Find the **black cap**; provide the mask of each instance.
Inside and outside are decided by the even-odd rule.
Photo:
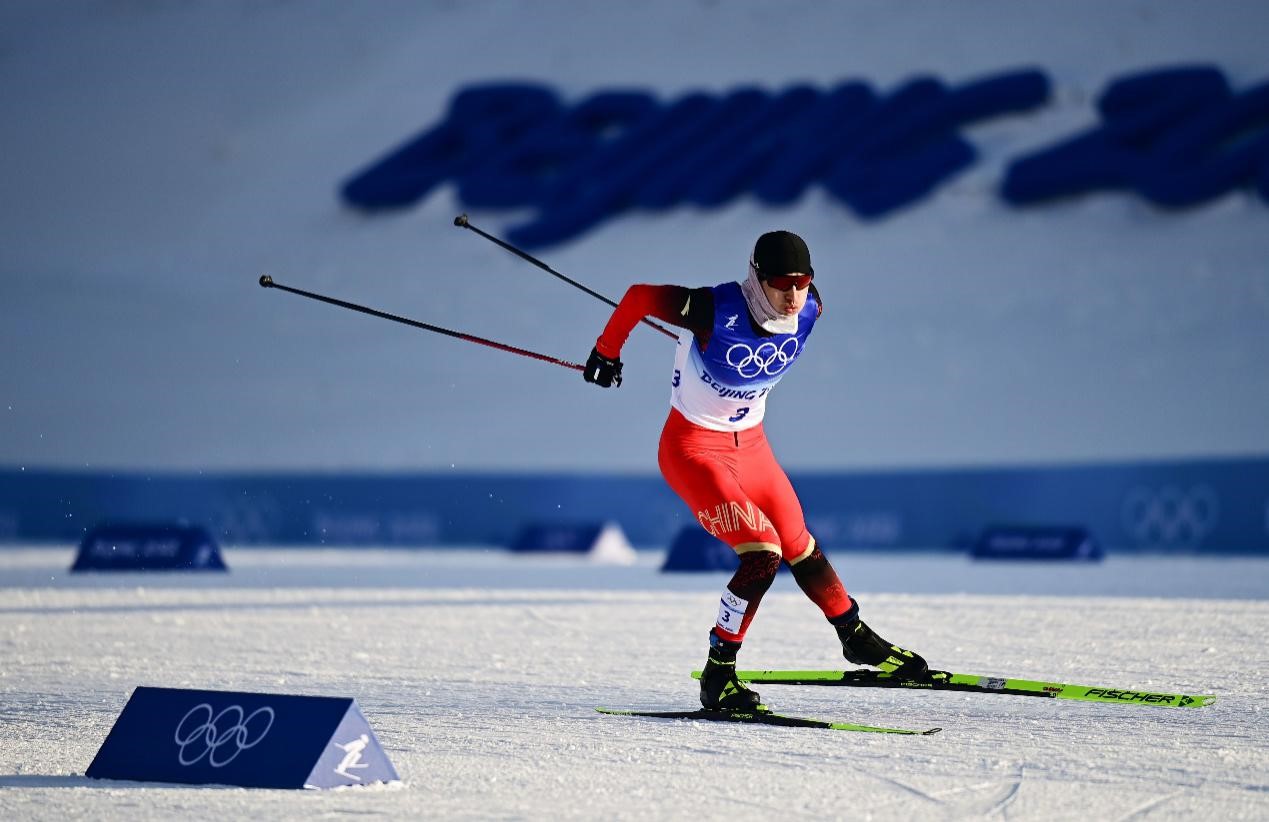
[[[762,234],[755,245],[752,260],[759,278],[764,279],[768,277],[794,273],[803,274],[813,274],[809,250],[802,238],[792,232],[784,231],[774,231]]]

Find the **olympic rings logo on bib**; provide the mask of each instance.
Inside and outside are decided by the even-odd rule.
[[[735,368],[741,377],[752,378],[763,374],[774,376],[782,372],[797,356],[799,345],[797,337],[788,337],[778,345],[772,341],[766,341],[753,348],[744,343],[733,344],[727,351],[725,357],[727,364]]]

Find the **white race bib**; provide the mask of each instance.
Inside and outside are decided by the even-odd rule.
[[[748,601],[737,596],[729,590],[725,590],[721,598],[716,623],[718,627],[729,633],[736,634],[740,633],[742,622],[749,603]]]

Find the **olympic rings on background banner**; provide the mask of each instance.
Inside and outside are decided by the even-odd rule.
[[[1198,485],[1185,490],[1175,486],[1165,486],[1156,489],[1144,486],[1133,487],[1125,497],[1121,511],[1122,524],[1126,533],[1139,545],[1185,548],[1198,545],[1213,532],[1220,518],[1219,497],[1209,485]]]

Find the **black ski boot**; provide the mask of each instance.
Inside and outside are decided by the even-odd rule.
[[[736,678],[736,657],[742,643],[724,640],[711,631],[708,657],[701,676],[700,699],[704,708],[710,710],[752,710],[760,706],[760,695]]]
[[[913,652],[892,644],[880,637],[859,618],[859,605],[852,600],[852,606],[845,614],[830,621],[834,625],[842,645],[844,657],[852,663],[873,666],[898,678],[914,680],[929,678],[928,665],[924,659]]]

